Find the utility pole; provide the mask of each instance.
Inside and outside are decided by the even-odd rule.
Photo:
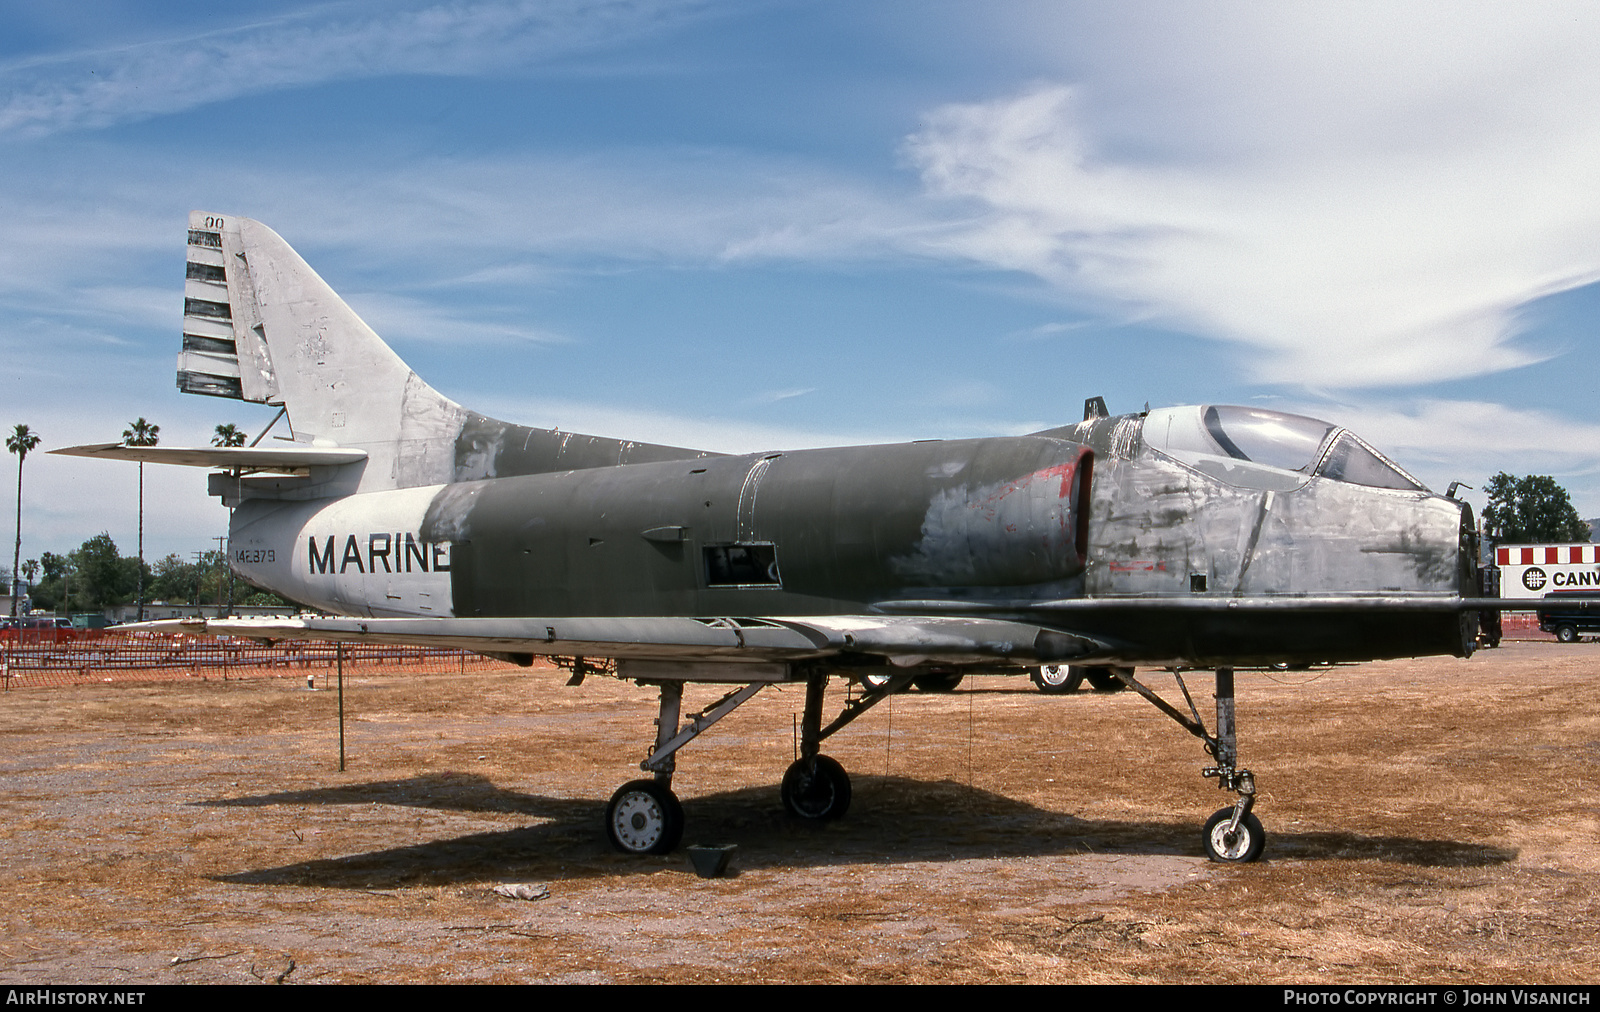
[[[219,569],[226,566],[226,536],[219,536],[212,539],[219,541],[218,557]],[[225,617],[223,601],[224,590],[223,581],[223,574],[219,571],[218,590],[218,610],[217,615],[219,619]]]
[[[195,584],[192,603],[196,610],[196,616],[200,615],[200,606],[204,557],[204,551],[191,551],[192,555],[195,559]]]

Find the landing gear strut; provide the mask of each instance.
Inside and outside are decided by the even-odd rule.
[[[808,677],[805,705],[801,720],[800,755],[787,769],[780,785],[780,794],[786,809],[797,817],[813,820],[831,820],[841,817],[848,809],[851,799],[851,784],[847,773],[837,761],[820,753],[820,741],[843,724],[837,721],[825,732],[820,725],[828,675],[814,673]],[[898,677],[883,682],[868,696],[887,695],[904,687],[906,679]]]
[[[753,696],[768,683],[756,682],[732,691],[679,727],[683,682],[659,682],[659,707],[655,747],[640,768],[655,775],[649,780],[634,780],[622,786],[612,797],[606,809],[605,826],[608,839],[617,850],[631,854],[663,854],[674,850],[681,840],[684,824],[682,808],[671,788],[677,750]]]
[[[1235,711],[1234,670],[1220,667],[1216,672],[1216,736],[1206,739],[1206,749],[1217,759],[1217,766],[1202,769],[1203,776],[1217,779],[1220,788],[1235,791],[1240,796],[1233,807],[1220,810],[1207,821],[1203,836],[1208,855],[1215,862],[1249,862],[1259,859],[1265,844],[1265,834],[1261,823],[1251,812],[1254,803],[1255,787],[1252,773],[1247,769],[1238,768]]]
[[[1260,858],[1265,842],[1265,833],[1260,821],[1251,812],[1256,797],[1252,771],[1237,766],[1237,739],[1235,723],[1234,672],[1232,668],[1217,668],[1216,673],[1216,735],[1208,733],[1180,673],[1173,673],[1189,707],[1189,714],[1184,714],[1136,680],[1128,669],[1113,669],[1117,678],[1203,741],[1206,752],[1215,759],[1216,765],[1203,768],[1202,776],[1218,781],[1219,788],[1236,792],[1239,796],[1234,805],[1214,813],[1204,826],[1203,840],[1209,859],[1220,862],[1250,862]]]
[[[618,851],[638,855],[668,853],[680,843],[684,828],[683,810],[671,789],[676,751],[755,695],[771,681],[756,681],[735,689],[679,725],[683,685],[681,680],[657,682],[660,697],[655,746],[640,767],[654,778],[631,781],[616,791],[606,809],[605,826],[608,839]],[[807,672],[805,708],[802,717],[798,759],[786,770],[779,790],[786,809],[795,816],[810,820],[831,820],[843,816],[851,803],[851,782],[840,763],[820,753],[820,743],[879,702],[905,689],[913,681],[910,673],[891,675],[861,695],[847,700],[842,713],[824,728],[821,721],[829,675],[824,671]]]

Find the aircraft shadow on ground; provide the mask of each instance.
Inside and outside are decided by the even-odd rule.
[[[950,781],[931,782],[897,777],[857,776],[852,811],[836,823],[816,824],[788,816],[772,788],[748,788],[685,799],[686,844],[737,844],[734,869],[820,867],[860,863],[904,863],[1095,854],[1203,857],[1199,826],[1177,823],[1080,819]],[[603,835],[604,800],[555,798],[504,790],[478,774],[444,773],[405,779],[199,802],[206,806],[246,807],[386,804],[443,811],[513,814],[539,821],[529,826],[425,841],[338,858],[313,860],[217,877],[227,883],[369,889],[496,880],[567,879],[660,871],[664,863],[688,868],[684,853],[637,859],[612,852]],[[1379,861],[1434,867],[1477,867],[1509,863],[1515,851],[1477,843],[1325,832],[1275,833],[1268,824],[1269,859]],[[410,825],[395,825],[396,836],[407,832]]]

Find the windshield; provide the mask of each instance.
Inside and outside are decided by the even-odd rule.
[[[1399,489],[1411,491],[1427,491],[1422,484],[1367,445],[1352,433],[1342,432],[1335,441],[1318,471],[1324,477],[1371,487]]]

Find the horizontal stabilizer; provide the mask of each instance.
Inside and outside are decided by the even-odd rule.
[[[48,452],[62,455],[203,467],[230,470],[266,471],[290,473],[316,466],[335,466],[359,462],[367,458],[367,452],[360,449],[329,447],[196,447],[132,446],[116,443],[82,445],[57,449]]]

